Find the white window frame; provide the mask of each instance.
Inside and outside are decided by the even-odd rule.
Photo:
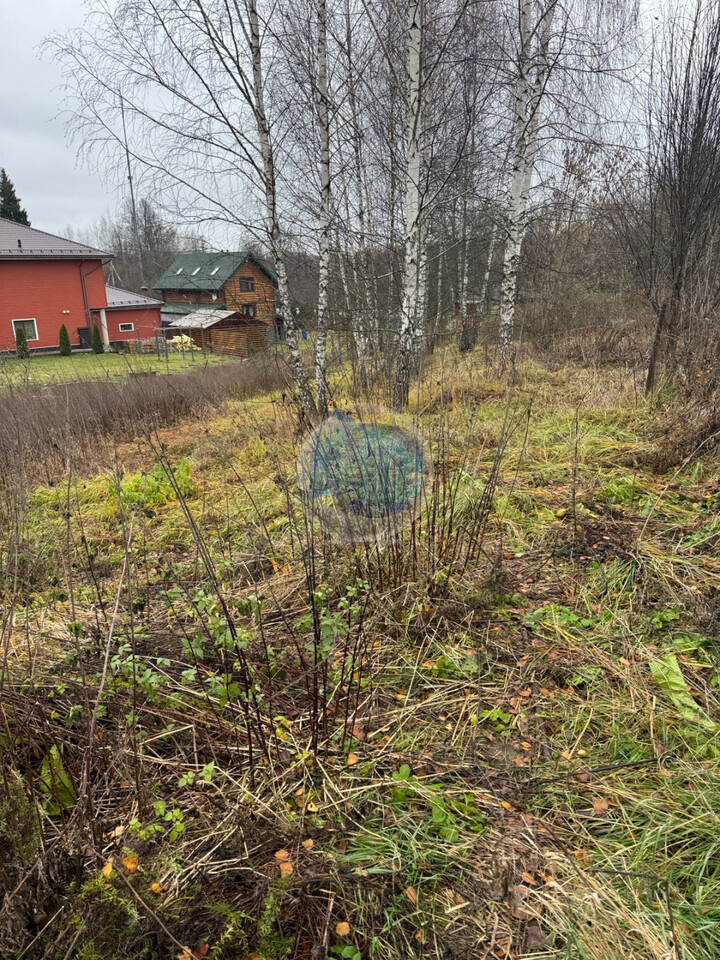
[[[212,276],[213,276],[218,273],[219,269],[219,266],[216,266],[211,270],[209,275]]]
[[[194,276],[195,276],[200,272],[201,268],[202,267],[198,267],[194,269],[191,275]]]
[[[175,275],[177,276],[180,275],[183,271],[183,267],[181,267],[176,271]]]
[[[135,328],[134,326],[134,322],[129,322],[119,322],[118,328],[120,332],[134,332]]]
[[[27,342],[34,342],[40,339],[38,334],[37,319],[35,318],[16,318],[11,321],[12,323],[14,338],[17,343],[16,329],[15,324],[18,323],[25,323],[32,322],[34,325],[35,337],[26,337]]]

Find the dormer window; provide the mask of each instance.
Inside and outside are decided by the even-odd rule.
[[[183,269],[181,266],[176,272],[176,276],[180,275],[182,273]]]
[[[196,276],[200,271],[200,269],[202,268],[198,267],[192,272],[192,276]]]
[[[213,276],[217,274],[219,270],[219,266],[215,266],[210,272],[210,276]]]

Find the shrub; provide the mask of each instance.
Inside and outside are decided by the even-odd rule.
[[[25,331],[21,326],[16,331],[16,351],[18,359],[30,359],[30,353],[27,342]]]
[[[100,354],[104,353],[104,346],[99,329],[97,325],[93,325],[92,338],[92,349],[95,354]]]
[[[71,344],[66,325],[62,323],[59,333],[59,352],[61,356],[66,357],[71,356],[72,350]]]

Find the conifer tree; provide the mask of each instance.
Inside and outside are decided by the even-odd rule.
[[[24,225],[29,226],[30,224],[26,210],[22,207],[19,199],[16,194],[14,185],[8,176],[4,168],[0,169],[0,217],[5,218]]]
[[[16,351],[18,359],[30,359],[30,353],[27,342],[26,334],[23,327],[19,326],[16,331]]]
[[[59,352],[61,356],[66,357],[71,356],[72,350],[69,336],[66,325],[62,324],[59,333]]]
[[[95,354],[100,354],[104,353],[104,347],[99,328],[97,325],[93,325],[92,340],[92,349]]]

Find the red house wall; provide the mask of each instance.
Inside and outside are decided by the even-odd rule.
[[[134,308],[112,309],[106,310],[106,315],[109,338],[110,342],[137,339],[139,334],[140,338],[149,338],[155,335],[155,330],[161,328],[160,307],[151,308]],[[133,331],[120,331],[119,324],[128,322],[133,323],[134,327]],[[99,313],[93,312],[94,321],[100,327]]]
[[[89,306],[95,309],[105,307],[107,303],[102,261],[98,260],[58,260],[0,261],[0,350],[14,350],[15,344],[12,319],[36,318],[38,340],[28,341],[29,348],[58,347],[60,326],[65,322],[72,344],[79,344],[78,328],[88,326],[80,271],[84,274]]]

